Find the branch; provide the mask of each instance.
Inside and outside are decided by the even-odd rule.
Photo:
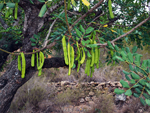
[[[63,5],[64,1],[60,1],[59,3],[55,5],[50,7],[46,13],[44,14],[43,18],[47,17],[46,16],[51,14],[51,13],[62,5]]]
[[[48,40],[48,38],[54,25],[58,18],[58,16],[53,22],[50,27],[47,35],[43,44],[43,48],[45,48],[50,40]],[[59,14],[61,15],[64,11],[63,11]]]
[[[141,22],[129,31],[126,33],[111,41],[112,44],[114,44],[114,42],[130,34],[136,29],[145,23],[149,20],[150,20],[150,15],[149,17]],[[103,43],[105,44],[96,44],[99,45],[102,47],[108,46],[107,45],[107,43]]]
[[[106,13],[103,13],[101,14],[92,20],[89,24],[87,28],[91,25],[93,21],[97,20],[97,19],[105,14]]]
[[[76,24],[81,20],[85,18],[88,14],[92,13],[93,11],[94,10],[101,5],[101,3],[105,0],[102,0],[98,2],[94,7],[87,11],[89,12],[86,13],[75,21],[70,27],[71,30],[74,26]]]

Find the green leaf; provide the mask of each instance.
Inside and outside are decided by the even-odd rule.
[[[31,38],[29,39],[33,42],[35,42],[37,41],[33,38]]]
[[[71,0],[72,5],[75,6],[76,6],[76,4],[74,0]]]
[[[86,29],[86,33],[84,34],[88,34],[90,33],[95,29],[93,27],[89,27]]]
[[[133,55],[130,51],[127,56],[131,64],[132,62],[133,64]]]
[[[83,39],[81,42],[84,47],[85,45],[85,41]]]
[[[90,44],[86,45],[86,47],[93,48],[97,47],[97,44]]]
[[[138,79],[136,80],[140,79],[140,76],[132,72],[131,71],[131,77],[134,79]]]
[[[125,94],[125,95],[130,96],[132,95],[132,91],[130,89],[126,91]]]
[[[85,30],[81,24],[80,25],[80,29],[84,34],[85,32]]]
[[[140,66],[141,58],[142,55],[140,54],[136,54],[134,63],[138,66]]]
[[[120,82],[124,88],[130,88],[130,87],[127,82],[121,79]]]
[[[132,49],[132,53],[135,53],[137,50],[138,49],[137,46],[134,46]]]
[[[28,0],[30,1],[30,3],[34,4],[32,0]]]
[[[130,83],[133,84],[137,83],[134,81],[136,80],[131,79]]]
[[[150,83],[147,83],[146,81],[146,85],[150,90]]]
[[[121,57],[115,56],[115,59],[117,59],[121,61],[124,61]]]
[[[125,92],[124,90],[116,88],[114,91],[114,93],[119,94],[121,94]]]
[[[126,60],[127,56],[124,51],[121,51],[120,55],[121,54],[123,60]]]
[[[135,88],[136,92],[139,94],[141,94],[141,90],[139,88]]]
[[[145,89],[150,96],[150,90],[146,88]]]
[[[137,73],[138,73],[138,67],[136,65],[134,68],[134,72]]]
[[[145,93],[143,93],[143,95],[146,99],[150,99],[150,96]]]
[[[148,77],[145,79],[148,81],[150,81],[150,78]]]
[[[110,41],[107,41],[108,46],[110,49],[114,49],[114,48],[111,43]]]
[[[115,55],[120,56],[120,53],[118,52],[115,53],[117,54]]]
[[[147,60],[143,60],[143,62],[141,68],[145,70],[147,69]]]
[[[128,76],[129,75],[125,75],[125,76],[128,81],[132,81],[131,80]]]
[[[31,46],[36,46],[36,44],[35,43],[31,43]]]
[[[15,7],[15,3],[6,3],[6,6],[10,8],[14,8]]]
[[[4,3],[0,3],[0,11],[1,11],[4,5]]]
[[[82,35],[82,34],[76,27],[75,29],[76,33],[80,38]]]
[[[124,70],[123,69],[123,73],[126,75],[129,75],[130,73]]]
[[[126,52],[129,53],[130,51],[129,47],[126,47]]]
[[[114,47],[116,51],[120,51],[119,47],[116,45]]]
[[[45,0],[37,0],[40,2],[45,2]]]
[[[39,39],[41,37],[38,35],[34,34],[34,36],[33,34],[34,38]]]
[[[143,79],[139,81],[140,84],[144,86],[144,84],[145,86],[147,81]]]
[[[47,9],[46,5],[45,3],[42,7],[38,16],[40,17],[44,17],[43,16],[45,13]]]
[[[146,104],[145,100],[141,97],[140,98],[141,103],[145,106]]]
[[[150,99],[145,99],[147,105],[150,106]]]
[[[132,66],[132,64],[129,64],[129,67],[131,71],[135,71],[134,70]]]
[[[147,65],[150,69],[150,59],[148,59],[147,61]]]
[[[134,93],[133,96],[137,98],[141,95],[140,94]]]
[[[143,89],[143,86],[138,83],[139,84],[134,85],[133,88],[139,87],[137,88]]]

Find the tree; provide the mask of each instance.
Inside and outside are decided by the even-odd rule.
[[[77,1],[72,0],[65,1],[57,0],[53,1],[49,0],[14,0],[12,1],[8,0],[0,1],[0,5],[1,15],[0,20],[1,24],[0,51],[0,66],[1,70],[6,60],[8,55],[11,54],[18,56],[21,54],[19,53],[11,53],[20,48],[22,53],[20,53],[25,56],[26,63],[25,72],[18,71],[18,64],[17,57],[13,60],[9,66],[8,70],[0,77],[0,112],[5,113],[9,108],[12,100],[18,88],[28,81],[37,70],[36,66],[34,67],[31,66],[31,55],[38,52],[47,50],[53,48],[57,50],[62,48],[62,38],[64,42],[63,48],[66,49],[65,41],[67,41],[67,44],[71,50],[71,58],[68,50],[64,50],[65,59],[60,57],[56,57],[45,60],[42,68],[61,67],[65,66],[69,67],[69,75],[72,67],[76,67],[78,72],[81,64],[86,60],[87,64],[86,69],[87,76],[91,74],[91,78],[94,70],[94,63],[98,69],[99,65],[99,59],[97,56],[100,49],[104,48],[108,52],[107,60],[108,64],[115,63],[119,61],[123,61],[129,64],[130,68],[132,72],[124,72],[129,81],[132,77],[132,83],[137,86],[132,87],[143,92],[136,93],[133,95],[140,96],[141,103],[150,105],[149,94],[150,96],[149,79],[149,60],[143,61],[142,66],[139,65],[140,61],[140,55],[135,53],[137,48],[135,47],[131,53],[126,45],[121,43],[126,43],[137,42],[138,47],[142,49],[142,45],[150,45],[149,32],[149,21],[150,17],[146,8],[149,1],[143,0],[110,0],[106,1],[102,0],[99,1],[95,0],[89,2],[85,0],[81,0]],[[132,93],[131,89],[126,81],[121,80],[122,85],[126,88],[130,88],[125,94],[130,96]],[[139,69],[132,69],[133,62],[133,58],[135,58],[135,63]],[[138,75],[138,71],[146,75],[144,78],[140,79]],[[119,94],[125,91],[117,89],[114,91]],[[74,48],[76,56],[77,55],[75,63],[74,62]],[[145,94],[146,102],[140,95]],[[26,75],[22,78],[21,76],[23,73]],[[130,73],[133,76],[127,77]],[[67,61],[69,61],[69,66],[67,65]],[[94,58],[98,59],[94,62]],[[122,48],[121,50],[118,48]],[[22,64],[22,68],[24,67]]]

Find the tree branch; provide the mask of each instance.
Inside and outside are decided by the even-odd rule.
[[[46,16],[50,14],[59,7],[64,3],[64,1],[60,1],[59,3],[55,5],[50,7],[46,13],[45,13],[43,17],[46,18],[44,17],[48,17]]]
[[[74,26],[76,24],[81,20],[85,18],[88,14],[92,13],[93,11],[94,10],[101,5],[101,3],[105,0],[102,0],[98,2],[94,7],[89,10],[88,11],[88,12],[76,20],[70,27],[71,30]]]
[[[111,41],[112,44],[116,41],[130,34],[136,29],[145,23],[149,20],[150,20],[150,15],[149,17],[141,22],[129,31],[126,33]],[[105,44],[96,44],[99,45],[102,47],[108,46],[107,45],[107,43],[103,43]]]

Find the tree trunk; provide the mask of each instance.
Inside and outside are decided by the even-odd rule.
[[[20,87],[30,79],[38,69],[31,67],[31,55],[27,55],[25,56],[26,60],[26,72],[25,77],[23,80],[21,77],[21,73],[18,69],[18,65],[17,58],[10,63],[9,68],[0,78],[0,113],[6,113],[9,108],[15,94],[19,87]],[[27,0],[21,0],[19,3],[19,7],[20,5],[23,9],[25,13],[25,17],[23,29],[23,34],[24,38],[22,43],[22,47],[21,51],[27,52],[31,52],[32,50],[31,42],[30,40],[31,36],[33,39],[33,35],[38,33],[41,28],[44,24],[44,18],[39,18],[38,15],[43,3],[42,4],[36,0],[32,0],[34,3],[34,5],[29,2],[31,1]],[[45,59],[44,65],[43,68],[60,67],[66,66],[65,61],[64,63],[64,58],[52,58],[50,59]],[[6,54],[4,59],[0,59],[3,60],[5,61],[0,61],[0,66],[2,66],[6,60],[8,54]],[[13,47],[9,44],[10,45],[8,51],[12,52],[11,51],[10,49],[15,50],[10,47]],[[53,9],[54,9],[58,8],[58,4],[57,7],[53,7]],[[54,10],[51,10],[48,12],[52,11]],[[4,53],[0,53],[1,54],[3,54]]]

